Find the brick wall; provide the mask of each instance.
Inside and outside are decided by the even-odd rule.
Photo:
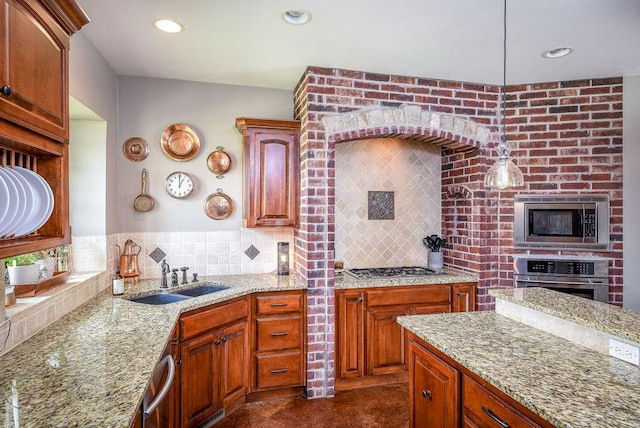
[[[486,85],[310,67],[301,78],[294,95],[296,118],[301,121],[301,223],[296,233],[295,270],[307,281],[309,288],[308,327],[308,393],[310,397],[333,395],[335,369],[334,346],[334,288],[333,273],[335,230],[335,144],[355,139],[389,137],[414,139],[442,146],[442,234],[452,243],[444,252],[446,265],[479,274],[479,309],[491,309],[493,304],[487,293],[489,287],[510,286],[513,256],[512,233],[514,191],[490,191],[483,187],[484,173],[495,160],[494,148],[498,138],[499,87]],[[512,143],[514,160],[523,170],[527,186],[516,193],[610,193],[612,206],[611,233],[613,251],[597,254],[612,257],[610,301],[620,303],[622,296],[622,79],[616,78],[513,86],[507,89],[507,139]]]

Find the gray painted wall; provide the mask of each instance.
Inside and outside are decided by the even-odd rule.
[[[104,217],[105,226],[103,233],[112,234],[117,232],[116,201],[116,181],[117,171],[116,167],[117,133],[118,95],[117,76],[111,67],[83,34],[79,32],[71,37],[69,73],[70,77],[70,95],[94,112],[107,122],[106,128],[105,167],[106,172],[105,183],[105,190],[106,200],[104,204],[107,208]],[[70,144],[74,144],[73,134]],[[74,150],[71,145],[70,150]],[[74,229],[71,234],[75,234]]]
[[[637,188],[640,184],[640,169],[637,164],[640,159],[640,76],[624,77],[623,118],[624,123],[623,146],[623,190],[624,194],[623,207],[623,227],[624,231],[623,248],[623,261],[624,265],[623,278],[624,282],[623,295],[624,307],[640,311],[640,223],[637,218],[640,211],[640,192]]]
[[[234,126],[236,117],[242,116],[281,119],[291,119],[293,115],[292,91],[150,78],[120,76],[118,80],[119,94],[118,105],[117,188],[118,232],[166,232],[240,230],[241,225],[242,195],[241,136]],[[200,139],[200,149],[196,157],[186,162],[179,162],[171,159],[162,152],[160,142],[161,136],[165,129],[174,124],[185,124],[192,128]],[[165,179],[173,171],[183,171],[192,175],[196,182],[196,189],[190,198],[181,200],[175,199],[168,195],[164,188]],[[233,200],[235,207],[231,216],[223,220],[213,220],[206,216],[203,207],[205,199],[219,188]],[[221,180],[207,169],[207,156],[220,145],[232,157],[232,168]],[[146,140],[150,148],[150,154],[143,162],[133,162],[124,157],[121,148],[123,142],[130,137],[140,137]],[[148,180],[147,191],[155,200],[154,210],[144,213],[136,212],[133,208],[133,201],[140,192],[141,172],[144,167],[148,170]]]

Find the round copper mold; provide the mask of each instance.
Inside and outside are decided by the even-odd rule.
[[[142,138],[138,137],[131,137],[124,141],[122,148],[123,153],[126,158],[131,161],[138,162],[145,160],[148,156],[150,151],[149,146],[146,140]]]
[[[170,158],[177,161],[186,161],[190,160],[196,156],[200,148],[200,142],[197,135],[189,126],[181,124],[174,124],[165,129],[161,137],[161,147],[164,153]]]
[[[215,220],[221,220],[230,216],[233,211],[233,202],[227,195],[223,193],[221,189],[217,189],[217,192],[209,195],[204,203],[204,210],[207,216]]]
[[[214,152],[210,153],[207,159],[207,165],[209,170],[215,174],[218,179],[223,178],[225,173],[229,171],[232,165],[232,161],[230,155],[223,151],[223,147],[218,146]]]

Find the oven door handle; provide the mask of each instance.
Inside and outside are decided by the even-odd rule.
[[[569,285],[607,285],[609,284],[603,281],[599,282],[591,282],[593,281],[585,282],[578,282],[560,281],[538,280],[516,280],[517,283],[521,283],[526,284],[530,283],[541,284],[546,284]]]

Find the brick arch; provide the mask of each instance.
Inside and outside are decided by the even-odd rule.
[[[489,129],[470,120],[460,117],[424,110],[419,106],[410,105],[397,108],[381,108],[355,111],[332,115],[324,116],[322,120],[325,131],[325,138],[328,143],[333,143],[358,139],[388,137],[411,139],[426,142],[457,151],[462,151],[477,148],[485,148],[487,142],[491,140],[491,133]]]

